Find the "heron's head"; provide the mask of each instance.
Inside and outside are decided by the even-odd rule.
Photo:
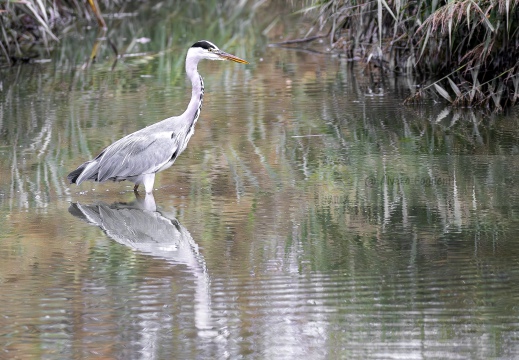
[[[240,63],[247,64],[249,63],[247,61],[233,55],[220,50],[217,46],[210,42],[205,40],[201,40],[192,45],[188,52],[188,57],[192,57],[197,59],[220,60],[229,60]]]

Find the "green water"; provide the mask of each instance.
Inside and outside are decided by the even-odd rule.
[[[0,69],[0,349],[0,358],[176,359],[243,358],[266,359],[434,359],[511,359],[519,356],[519,241],[519,186],[519,114],[515,109],[504,115],[489,115],[467,109],[453,110],[434,102],[408,107],[401,104],[414,80],[389,77],[330,55],[267,46],[281,38],[305,35],[296,17],[276,15],[285,8],[267,4],[228,9],[213,4],[178,7],[175,2],[163,2],[122,18],[110,18],[107,36],[123,56],[117,61],[107,41],[101,39],[96,63],[87,61],[99,34],[78,24],[41,63]],[[183,70],[186,48],[199,39],[208,39],[223,49],[249,61],[250,66],[218,61],[199,65],[205,84],[204,107],[188,148],[172,167],[156,177],[154,198],[134,196],[131,183],[85,183],[78,187],[66,183],[66,174],[117,139],[154,122],[183,112],[191,92]]]

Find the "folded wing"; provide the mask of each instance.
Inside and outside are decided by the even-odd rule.
[[[78,184],[86,180],[95,180],[101,182],[108,180],[120,180],[144,174],[155,173],[167,164],[175,160],[179,143],[178,138],[171,132],[156,132],[152,135],[138,132],[129,135],[119,140],[108,147],[93,160],[87,162],[78,168],[84,167],[75,182]]]

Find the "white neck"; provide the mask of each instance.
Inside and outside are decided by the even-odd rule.
[[[199,59],[195,57],[190,57],[188,52],[188,56],[186,60],[186,71],[187,75],[191,82],[192,86],[192,92],[191,99],[186,110],[181,116],[184,119],[190,123],[189,125],[191,126],[195,123],[198,118],[199,114],[202,104],[204,91],[204,87],[203,80],[197,70],[198,61]]]

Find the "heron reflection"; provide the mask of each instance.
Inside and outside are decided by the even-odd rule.
[[[112,239],[141,253],[164,259],[175,265],[185,265],[195,280],[195,327],[204,335],[212,330],[211,318],[209,278],[204,258],[200,253],[198,244],[194,240],[187,229],[183,226],[172,216],[167,216],[157,210],[153,195],[149,194],[145,197],[137,197],[133,203],[114,203],[110,205],[102,203],[87,205],[76,203],[71,204],[69,212],[73,215],[99,227]],[[142,323],[142,332],[148,332],[153,328],[158,328],[146,322],[153,322],[153,316]],[[148,344],[153,342],[154,335],[148,333],[141,338],[148,338]]]

